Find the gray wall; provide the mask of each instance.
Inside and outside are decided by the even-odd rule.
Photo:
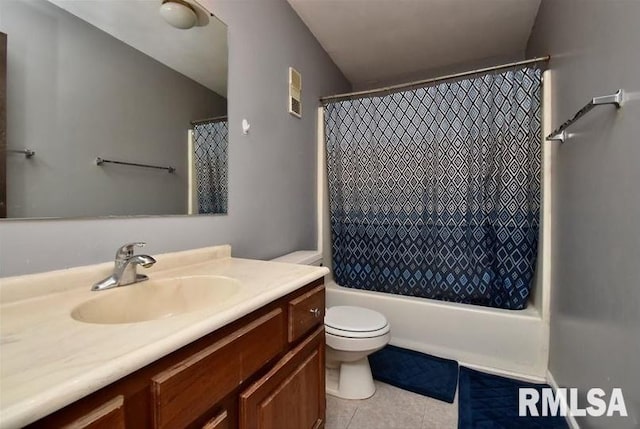
[[[551,54],[554,126],[565,121],[592,97],[612,93],[620,87],[628,91],[631,99],[618,113],[613,107],[602,107],[590,113],[570,130],[576,134],[558,149],[556,171],[554,277],[551,318],[550,371],[561,386],[581,388],[583,397],[589,387],[601,387],[608,391],[613,387],[622,387],[630,417],[625,419],[601,418],[580,418],[579,422],[583,428],[637,428],[640,424],[640,216],[640,59],[638,44],[640,40],[640,3],[636,0],[543,0],[527,51],[529,56]]]
[[[391,79],[358,84],[358,83],[353,84],[355,91],[375,89],[387,86],[394,85],[440,77],[451,74],[465,72],[507,63],[518,61],[524,59],[524,52],[517,52],[509,55],[489,57],[477,60],[464,62],[442,67],[438,67],[411,73],[401,74]]]
[[[269,258],[291,251],[315,246],[315,208],[316,108],[319,96],[350,90],[350,85],[285,0],[207,0],[208,4],[217,16],[228,25],[229,51],[229,77],[228,100],[230,132],[229,216],[161,217],[85,220],[33,221],[0,221],[0,276],[14,275],[111,260],[117,246],[129,241],[143,240],[149,243],[146,249],[150,254],[225,243],[232,244],[234,256]],[[303,118],[299,119],[287,113],[288,66],[295,66],[303,75]],[[246,117],[251,123],[250,135],[242,135],[241,119]]]
[[[8,217],[43,217],[154,214],[185,214],[187,206],[187,132],[190,120],[226,114],[226,99],[45,0],[5,0],[0,3],[0,31],[8,33],[8,141],[11,148],[28,148],[36,151],[36,156],[29,160],[19,155],[9,155],[7,164],[8,180]],[[114,166],[97,167],[94,163],[96,156],[121,160],[177,167],[175,175],[155,170]]]

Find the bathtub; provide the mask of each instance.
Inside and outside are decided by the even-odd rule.
[[[344,305],[362,306],[378,311],[386,316],[391,325],[391,344],[402,347],[456,360],[463,365],[498,374],[534,381],[545,381],[547,367],[548,345],[543,319],[535,305],[530,305],[524,310],[515,311],[446,302],[422,298],[410,297],[345,288],[328,279],[326,283],[327,306]]]

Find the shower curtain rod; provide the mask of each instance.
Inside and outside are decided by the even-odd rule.
[[[191,125],[193,126],[203,124],[224,121],[228,119],[227,115],[222,115],[224,116],[220,116],[207,118],[191,121]]]
[[[332,95],[330,96],[320,97],[320,103],[325,104],[334,101],[339,101],[358,98],[362,98],[377,94],[394,92],[400,90],[424,86],[441,81],[454,79],[467,76],[485,73],[498,70],[501,70],[524,65],[544,62],[548,62],[552,58],[548,55],[546,56],[490,67],[433,78],[379,88],[368,90]]]

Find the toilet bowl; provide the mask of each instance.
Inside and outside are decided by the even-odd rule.
[[[327,380],[326,389],[328,394],[345,399],[365,399],[372,396],[375,392],[375,387],[368,360],[368,355],[383,348],[390,340],[390,327],[385,317],[381,314],[372,310],[353,306],[335,306],[328,309],[325,314],[325,321]]]
[[[375,392],[375,387],[367,356],[382,348],[390,341],[390,326],[384,315],[369,309],[353,306],[335,306],[325,310],[326,364],[326,390],[327,394],[346,399],[365,399],[371,397]],[[298,251],[273,259],[273,261],[311,265],[321,265],[322,258],[320,253],[313,251]]]

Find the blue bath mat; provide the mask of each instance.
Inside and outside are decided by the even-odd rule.
[[[518,416],[518,388],[523,387],[535,388],[539,390],[543,387],[550,387],[545,384],[533,384],[480,372],[461,366],[459,378],[459,412],[458,429],[507,429],[511,428],[526,429],[569,429],[564,417],[559,416],[535,417],[531,416],[523,417]]]
[[[438,399],[450,403],[454,400],[457,385],[458,373],[458,363],[453,360],[440,358],[414,351],[389,345],[369,356],[369,360],[373,377],[378,380],[409,391]]]

